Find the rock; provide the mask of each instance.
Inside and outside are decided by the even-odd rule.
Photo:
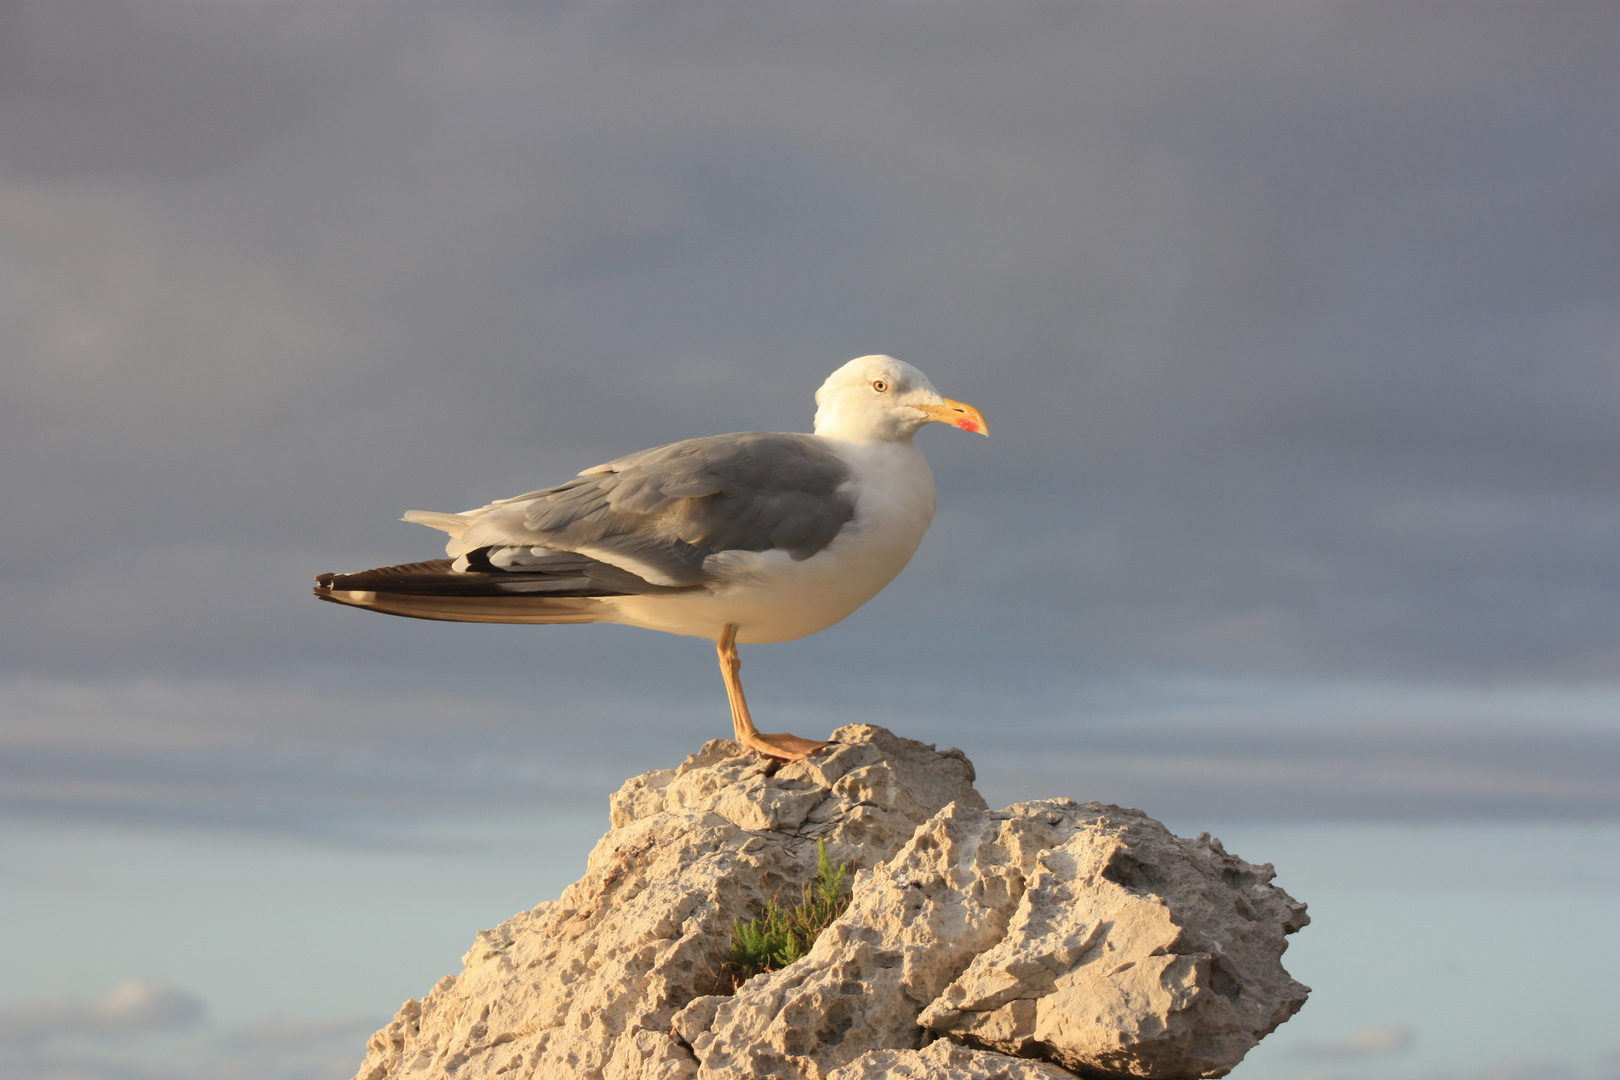
[[[1067,1075],[1169,1078],[1224,1075],[1260,1038],[1302,1006],[1307,991],[1280,967],[1285,937],[1307,923],[1304,907],[1270,884],[1271,867],[1245,864],[1208,837],[1180,840],[1139,811],[1061,800],[1024,803],[992,813],[971,786],[973,768],[957,750],[940,752],[877,727],[854,725],[835,732],[836,747],[810,761],[777,767],[726,741],[712,741],[678,768],[630,779],[611,800],[611,830],[591,853],[586,876],[554,900],[479,935],[459,977],[447,977],[374,1037],[358,1078],[604,1077],[608,1080],[723,1080],[762,1077],[844,1080],[911,1076],[1051,1080]],[[850,907],[796,964],[746,981],[733,995],[718,969],[733,923],[813,878],[818,838],[834,861],[856,862]]]
[[[1073,1080],[1073,1073],[1040,1061],[1012,1058],[999,1053],[964,1048],[946,1040],[938,1040],[922,1050],[884,1050],[870,1051],[832,1073],[829,1080],[957,1080]]]
[[[1023,866],[1063,839],[1058,833],[1021,817],[951,804],[924,824],[889,862],[857,874],[848,911],[822,933],[809,954],[795,965],[751,979],[732,997],[719,1003],[708,1031],[690,1034],[691,1024],[677,1022],[701,1062],[705,1078],[783,1075],[819,1078],[871,1050],[920,1048],[929,1032],[918,1026],[918,1016],[976,956],[1001,941],[1023,890]]]
[[[1193,841],[1180,839],[1138,811],[1057,801],[1016,805],[1005,813],[1037,818],[1065,836],[1025,864],[1025,885],[1004,935],[993,947],[980,953],[920,1015],[919,1025],[1016,1056],[1038,1055],[1073,1070],[1155,1078],[1223,1076],[1263,1037],[1303,1006],[1309,989],[1290,978],[1280,964],[1286,937],[1308,923],[1305,907],[1271,884],[1272,866],[1254,866],[1230,855],[1206,833]]]
[[[789,1075],[821,1078],[875,1049],[920,1047],[931,1031],[1018,1057],[1040,1056],[1076,1071],[1156,1078],[1225,1075],[1259,1039],[1303,1006],[1307,990],[1282,971],[1283,937],[1305,925],[1304,907],[1270,884],[1272,870],[1235,859],[1207,837],[1182,841],[1137,810],[1055,800],[1020,804],[1000,812],[950,805],[930,819],[890,861],[857,877],[850,909],[822,934],[807,957],[783,970],[754,978],[721,1003],[694,1005],[714,1018],[703,1026],[679,1017],[676,1025],[702,1063],[702,1078]]]
[[[390,1025],[374,1035],[357,1080],[396,1078],[566,1077],[673,1078],[696,1075],[697,1061],[670,1033],[673,1016],[694,999],[723,988],[718,967],[735,919],[753,917],[777,892],[791,893],[814,875],[819,838],[835,861],[866,865],[891,855],[937,810],[952,803],[982,808],[971,765],[958,750],[941,751],[870,725],[851,725],[834,732],[835,747],[811,760],[778,767],[728,740],[712,741],[675,770],[658,770],[630,780],[610,801],[611,829],[590,854],[586,875],[553,900],[478,935],[459,976],[443,978],[420,1002],[407,1002]]]

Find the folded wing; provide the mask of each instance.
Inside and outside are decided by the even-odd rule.
[[[820,438],[798,434],[740,433],[668,444],[598,466],[565,484],[508,499],[462,514],[411,512],[404,518],[449,532],[448,559],[376,569],[350,575],[321,574],[315,592],[322,599],[410,617],[459,621],[534,623],[593,622],[601,616],[596,600],[614,596],[677,593],[700,589],[715,579],[705,561],[721,551],[782,551],[799,561],[823,549],[854,516],[849,467]]]
[[[658,447],[589,469],[569,483],[503,500],[459,515],[413,512],[404,517],[451,533],[446,550],[460,569],[478,570],[477,551],[493,566],[566,552],[585,555],[637,575],[649,583],[669,587],[702,585],[709,580],[704,561],[716,552],[782,550],[800,561],[823,549],[854,516],[849,467],[821,439],[806,434],[740,433],[685,441]]]

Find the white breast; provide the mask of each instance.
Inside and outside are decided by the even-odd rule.
[[[797,563],[786,552],[724,552],[710,558],[704,569],[715,575],[716,583],[703,592],[675,595],[619,597],[601,601],[612,613],[610,621],[717,640],[727,623],[737,623],[739,643],[784,641],[808,635],[842,620],[886,586],[911,559],[930,523],[935,509],[934,479],[921,452],[911,441],[856,443],[828,440],[830,446],[851,466],[855,516],[824,549]]]

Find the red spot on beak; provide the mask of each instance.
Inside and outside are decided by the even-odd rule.
[[[978,425],[973,421],[965,418],[954,421],[954,425],[961,430],[972,433],[976,433],[980,430]]]

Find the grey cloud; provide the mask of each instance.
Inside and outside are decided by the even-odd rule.
[[[986,789],[1013,801],[1019,787],[1084,791],[1101,800],[1156,808],[1168,817],[1192,822],[1209,817],[1305,820],[1342,817],[1375,820],[1544,817],[1605,818],[1620,812],[1612,780],[1620,759],[1620,742],[1604,734],[1526,732],[1505,726],[1474,724],[1446,725],[1411,721],[1399,724],[1346,724],[1302,732],[1300,725],[1205,724],[1141,732],[1094,724],[1062,740],[1084,748],[1065,752],[1039,736],[1050,727],[1008,724],[993,748],[978,758]]]
[[[1620,591],[1613,564],[1616,151],[1613,4],[1551,4],[816,5],[814,9],[722,3],[534,5],[11,5],[0,73],[0,333],[9,390],[0,406],[0,576],[10,670],[73,682],[132,678],[408,688],[587,708],[593,689],[612,686],[614,716],[644,715],[648,700],[706,716],[716,683],[702,644],[598,630],[552,634],[394,624],[317,607],[305,593],[312,574],[432,556],[433,536],[395,521],[404,509],[460,509],[557,480],[614,455],[697,433],[807,427],[815,385],[848,356],[893,351],[990,416],[990,443],[926,437],[943,496],[936,529],[908,574],[843,628],[748,658],[764,696],[872,710],[835,690],[877,650],[911,681],[1039,710],[1044,682],[1145,670],[1281,678],[1548,683],[1613,678]]]
[[[447,816],[605,811],[604,795],[630,774],[671,764],[706,739],[724,734],[725,710],[717,687],[677,705],[628,689],[605,699],[585,687],[561,687],[553,698],[414,692],[400,685],[287,692],[270,684],[146,684],[42,684],[7,688],[0,716],[0,812],[91,821],[139,821],[299,834],[341,843],[417,844],[434,821]],[[970,753],[989,801],[1002,805],[1035,795],[1063,795],[1144,806],[1196,830],[1213,820],[1394,819],[1593,820],[1620,814],[1612,783],[1620,746],[1605,726],[1615,703],[1606,691],[1505,693],[1305,683],[1282,695],[1264,685],[1168,686],[1162,679],[1120,683],[1101,695],[1049,686],[1039,707],[997,699],[994,689],[917,691],[910,683],[879,679],[817,695],[761,678],[757,707],[793,729],[828,730],[836,723],[877,722]]]
[[[4,6],[6,30],[0,88],[13,172],[30,181],[113,180],[148,183],[214,176],[244,167],[310,134],[346,81],[339,60],[364,47],[354,15],[307,6],[280,11],[187,9],[185,5],[116,3],[77,11],[49,11],[24,3]]]

